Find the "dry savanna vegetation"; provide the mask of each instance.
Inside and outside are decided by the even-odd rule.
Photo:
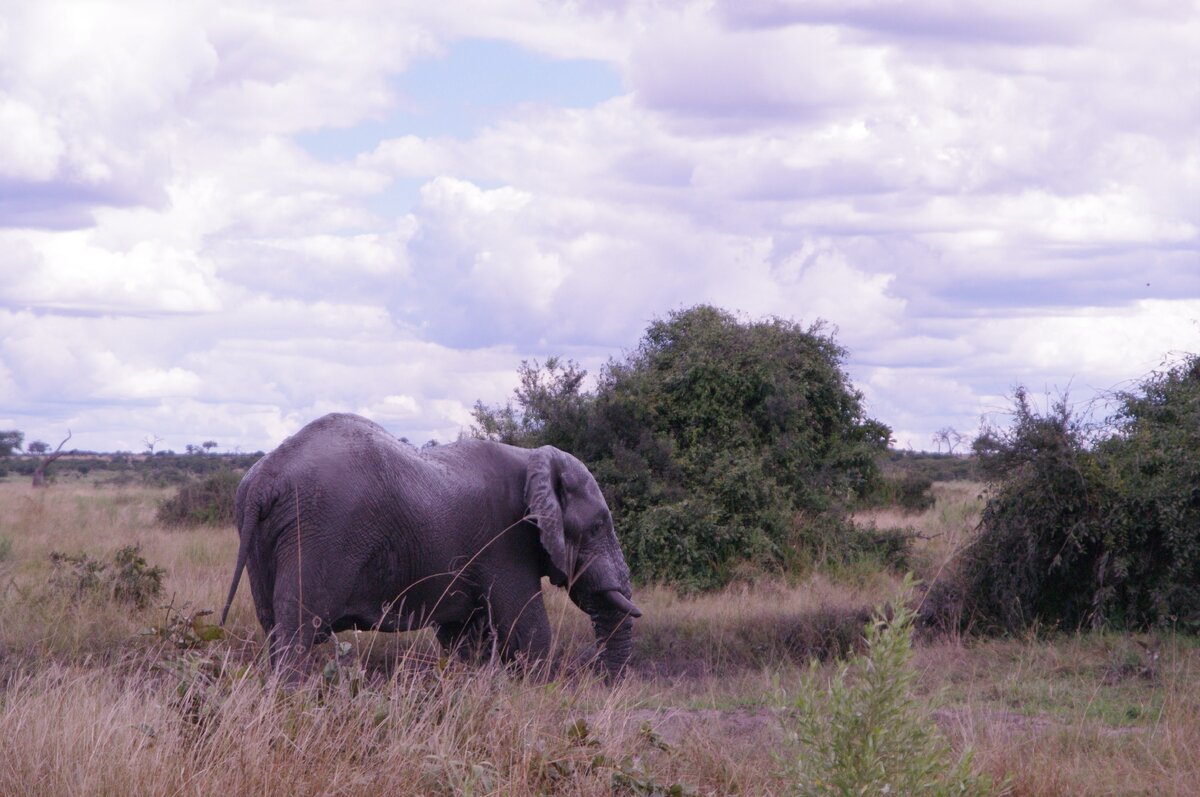
[[[1038,633],[989,639],[929,635],[918,627],[910,650],[903,603],[864,640],[871,609],[903,594],[902,574],[864,562],[811,569],[803,576],[749,580],[688,598],[666,588],[642,588],[633,674],[615,687],[568,665],[590,642],[586,618],[549,587],[564,675],[547,683],[498,668],[446,662],[427,631],[405,635],[342,634],[322,651],[324,666],[304,689],[285,693],[269,679],[247,589],[241,590],[224,635],[203,612],[221,607],[237,548],[234,528],[163,526],[157,510],[168,490],[63,480],[37,491],[25,480],[0,482],[0,794],[96,794],[497,794],[501,795],[843,794],[832,758],[870,768],[861,743],[869,737],[897,779],[933,762],[941,784],[913,792],[1036,795],[1194,794],[1200,773],[1200,654],[1192,636]],[[970,540],[983,505],[977,483],[936,483],[934,506],[914,515],[885,509],[857,514],[856,524],[919,532],[909,566],[928,581]],[[896,780],[891,793],[905,793],[918,780]],[[858,657],[847,673],[840,661]]]

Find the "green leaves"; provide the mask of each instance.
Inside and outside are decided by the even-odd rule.
[[[1200,501],[1200,358],[1192,355],[1168,370],[1150,375],[1134,389],[1117,395],[1118,411],[1103,424],[1088,424],[1077,418],[1064,398],[1039,413],[1022,389],[1016,393],[1012,425],[1006,429],[986,429],[974,445],[991,485],[991,496],[983,512],[980,538],[964,557],[967,597],[978,622],[1010,632],[1034,623],[1069,628],[1104,625],[1135,628],[1169,624],[1192,630],[1200,628]]]
[[[795,701],[795,719],[785,722],[798,749],[798,757],[786,767],[794,782],[794,793],[806,797],[849,797],[853,795],[925,795],[929,797],[987,795],[1001,792],[987,776],[972,775],[970,750],[956,758],[930,717],[925,702],[915,694],[917,673],[912,664],[912,628],[916,612],[908,606],[914,586],[910,576],[889,612],[879,608],[866,629],[867,651],[841,667],[827,685],[822,682],[815,662]]]
[[[219,626],[210,623],[205,619],[213,614],[213,610],[202,610],[189,613],[186,605],[177,609],[173,604],[164,607],[164,618],[160,624],[145,629],[140,633],[144,636],[157,638],[179,650],[193,650],[205,648],[209,643],[227,638],[225,630]]]
[[[604,490],[631,570],[638,580],[672,583],[687,589],[709,589],[726,584],[741,567],[777,569],[786,565],[791,547],[809,543],[794,521],[800,512],[823,513],[868,490],[878,478],[875,455],[886,446],[890,433],[886,426],[865,416],[861,398],[840,366],[846,353],[818,323],[806,328],[780,318],[748,323],[720,309],[701,305],[652,322],[637,348],[620,360],[610,360],[600,374],[595,392],[582,392],[584,372],[574,363],[551,358],[543,365],[523,363],[514,403],[496,409],[476,404],[476,435],[520,445],[552,444],[576,454],[588,465]]]
[[[114,553],[111,562],[103,562],[85,553],[69,554],[55,551],[50,554],[53,569],[49,579],[51,586],[69,592],[73,600],[81,600],[92,595],[102,595],[143,609],[161,594],[165,569],[149,565],[146,559],[140,555],[140,545],[124,546]]]
[[[214,472],[198,481],[190,481],[181,486],[173,497],[166,500],[158,507],[157,517],[160,522],[167,526],[232,525],[234,521],[234,501],[241,474],[231,470],[225,469]]]

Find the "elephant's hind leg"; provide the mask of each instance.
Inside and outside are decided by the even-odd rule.
[[[275,622],[269,636],[271,666],[287,684],[294,685],[303,681],[310,671],[312,650],[315,645],[330,638],[332,626],[329,607],[324,603],[311,606],[307,600],[302,606],[287,583],[276,583],[274,606]]]

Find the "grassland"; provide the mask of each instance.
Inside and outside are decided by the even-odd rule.
[[[261,641],[246,588],[240,591],[225,639],[204,643],[188,620],[222,604],[237,546],[233,528],[166,529],[155,521],[155,507],[167,491],[66,482],[33,492],[24,479],[0,483],[0,794],[56,795],[563,794],[789,794],[792,785],[785,773],[800,755],[790,737],[792,712],[813,655],[833,657],[856,647],[870,608],[895,595],[900,576],[864,564],[811,575],[795,582],[768,579],[685,600],[666,588],[642,588],[634,675],[613,688],[578,674],[547,684],[523,680],[501,669],[445,663],[427,631],[403,636],[344,633],[328,650],[325,671],[308,690],[280,693],[264,675]],[[1200,782],[1200,649],[1193,639],[1166,633],[1153,638],[1099,633],[992,640],[924,639],[915,650],[919,697],[954,748],[973,747],[975,769],[1009,779],[1015,795],[1192,795]],[[96,593],[76,598],[52,583],[51,551],[86,552],[99,559],[131,543],[166,573],[162,598],[141,610]],[[868,512],[858,522],[910,527],[922,535],[913,568],[929,579],[968,541],[981,505],[976,484],[936,484],[938,504],[921,515]],[[561,657],[569,661],[588,646],[587,620],[552,589],[548,595]],[[1159,646],[1157,659],[1140,643]]]

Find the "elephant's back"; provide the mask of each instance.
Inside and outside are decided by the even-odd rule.
[[[275,478],[336,483],[421,468],[422,462],[415,448],[397,439],[381,426],[363,417],[347,413],[332,413],[312,421],[285,441],[262,460],[264,472]]]
[[[312,421],[265,456],[247,473],[239,490],[238,504],[257,504],[263,513],[283,495],[299,495],[302,502],[325,505],[330,512],[379,498],[381,484],[403,480],[430,484],[429,465],[423,462],[413,447],[397,439],[376,423],[356,415],[334,412]]]

